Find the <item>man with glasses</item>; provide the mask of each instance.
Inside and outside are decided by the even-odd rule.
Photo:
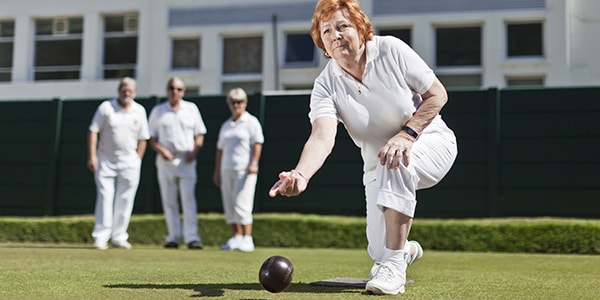
[[[150,137],[150,145],[157,153],[156,159],[157,175],[168,234],[166,238],[165,248],[176,249],[183,238],[189,249],[202,249],[203,247],[197,228],[197,204],[195,194],[195,188],[197,179],[196,164],[196,157],[204,141],[204,136],[207,130],[198,108],[194,103],[184,100],[185,88],[184,82],[180,78],[174,77],[167,82],[167,101],[157,105],[152,110],[149,117]],[[180,202],[183,216],[183,226],[180,219]],[[181,202],[177,201],[179,195]]]

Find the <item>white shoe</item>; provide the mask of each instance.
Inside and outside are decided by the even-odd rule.
[[[405,273],[406,269],[401,270],[397,267],[393,266],[390,262],[384,262],[379,265],[375,274],[371,280],[367,282],[365,289],[369,292],[379,295],[395,295],[405,292]]]
[[[108,249],[108,245],[106,241],[96,240],[93,245],[94,248],[100,250],[104,250]]]
[[[223,250],[238,250],[241,240],[241,236],[236,236],[231,238],[226,242],[226,243],[220,246],[220,249]]]
[[[373,279],[373,278],[377,272],[379,268],[381,265],[381,263],[379,262],[375,262],[370,271],[370,275],[369,279]]]
[[[408,240],[407,245],[409,245],[405,258],[407,265],[410,265],[421,258],[423,255],[423,250],[421,246],[418,242],[413,240],[414,241],[409,241]],[[411,247],[414,246],[416,250],[415,249],[415,253],[411,255]]]
[[[132,247],[132,245],[127,241],[112,241],[112,245],[116,248],[127,249],[131,249]]]
[[[243,236],[243,237],[238,250],[244,252],[253,252],[255,247],[253,241],[252,236]]]

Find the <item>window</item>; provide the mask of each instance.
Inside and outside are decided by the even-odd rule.
[[[436,65],[444,67],[449,66],[481,66],[481,27],[458,27],[456,28],[436,28]]]
[[[544,85],[544,77],[542,76],[540,77],[508,77],[506,78],[506,82],[507,86],[512,87],[543,87]]]
[[[104,19],[104,36],[103,59],[103,78],[110,79],[121,78],[126,76],[135,77],[135,72],[137,60],[137,31],[138,27],[137,20],[137,15],[120,15],[116,16],[106,16]]]
[[[246,37],[242,38],[224,38],[223,74],[251,74],[262,73],[263,39],[262,37]]]
[[[437,76],[442,83],[443,83],[446,88],[479,88],[482,83],[482,79],[480,74],[441,74]]]
[[[244,89],[247,94],[249,95],[257,93],[260,93],[262,88],[261,86],[261,82],[259,81],[247,81],[235,82],[231,81],[233,82],[224,82],[222,85],[222,91],[224,94],[228,93],[231,89],[236,88],[240,88]]]
[[[315,56],[316,48],[309,33],[301,33],[297,34],[286,34],[285,59],[285,65],[291,66],[296,65],[305,65],[312,66],[316,65]]]
[[[83,18],[48,18],[46,19],[36,19],[35,25],[34,80],[60,80],[79,79],[80,75],[82,48]]]
[[[411,29],[382,29],[380,30],[379,31],[379,35],[386,36],[386,35],[390,35],[396,37],[400,39],[410,46],[411,44]]]
[[[528,24],[507,24],[507,56],[510,57],[535,56],[543,56],[543,44],[542,23],[530,23]]]
[[[193,39],[172,39],[172,50],[171,69],[200,69],[200,38],[195,38]]]
[[[14,31],[14,21],[0,21],[0,82],[7,81],[11,81],[11,75],[13,60],[13,53]]]

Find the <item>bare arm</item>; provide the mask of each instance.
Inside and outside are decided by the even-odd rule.
[[[321,167],[333,148],[337,131],[337,120],[332,118],[319,118],[313,122],[311,134],[305,144],[296,168],[290,171],[282,172],[279,175],[279,179],[269,191],[269,196],[274,197],[278,194],[290,197],[295,196],[303,192],[306,188],[309,180]]]
[[[224,152],[220,149],[218,149],[216,150],[215,161],[215,165],[213,175],[213,182],[218,188],[220,185],[220,172],[222,156],[222,152]]]
[[[186,162],[191,162],[195,160],[200,149],[202,148],[204,139],[204,135],[196,135],[195,138],[194,145],[194,149],[190,152],[187,153],[186,158]]]
[[[441,82],[436,78],[429,90],[422,94],[423,101],[417,110],[405,125],[409,127],[418,133],[421,133],[433,120],[439,113],[448,100],[447,94],[445,89]],[[405,166],[408,166],[410,161],[410,151],[416,139],[405,131],[403,129],[390,139],[379,151],[378,156],[382,165],[387,165],[388,168],[398,168],[401,160]]]
[[[145,153],[147,146],[147,141],[145,140],[138,140],[137,149],[137,153],[141,160],[142,159]]]
[[[151,137],[149,143],[150,143],[150,147],[154,150],[161,156],[165,159],[168,160],[172,160],[173,158],[173,154],[170,150],[165,147],[164,147],[153,137]]]
[[[90,131],[88,131],[87,140],[88,155],[87,166],[90,171],[93,172],[97,169],[98,164],[97,157],[97,149],[98,133]]]
[[[249,167],[248,168],[248,173],[251,174],[257,174],[259,169],[258,166],[262,150],[262,144],[258,143],[256,143],[252,145],[252,155]]]

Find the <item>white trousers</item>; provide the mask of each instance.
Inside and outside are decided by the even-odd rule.
[[[365,186],[366,202],[366,232],[368,243],[368,253],[376,263],[382,260],[386,243],[386,230],[383,212],[384,207],[390,208],[410,217],[414,217],[416,206],[416,191],[434,186],[448,173],[457,155],[457,146],[455,137],[452,131],[446,128],[439,128],[433,131],[425,131],[413,145],[410,157],[410,163],[407,168],[403,164],[397,169],[389,169],[385,166],[378,164],[376,179]]]
[[[200,241],[197,228],[197,204],[195,194],[195,188],[197,179],[196,166],[196,161],[189,163],[185,162],[184,156],[177,157],[170,161],[164,159],[158,154],[156,161],[157,171],[157,175],[161,196],[162,205],[168,232],[166,237],[166,241],[180,243],[182,237],[186,244],[195,241]],[[180,218],[180,211],[183,215],[183,227]],[[179,203],[178,195],[181,200]]]
[[[97,196],[95,208],[95,223],[92,233],[92,237],[96,240],[107,242],[110,238],[114,241],[127,241],[128,237],[127,231],[133,208],[135,198],[140,178],[140,174],[141,160],[136,156],[131,163],[116,165],[100,158],[94,175],[97,191]]]
[[[254,203],[255,190],[257,181],[257,174],[248,174],[246,170],[239,171],[231,170],[221,171],[221,183],[220,187],[225,218],[227,224],[236,224],[247,225],[252,224],[253,221],[252,214]]]

